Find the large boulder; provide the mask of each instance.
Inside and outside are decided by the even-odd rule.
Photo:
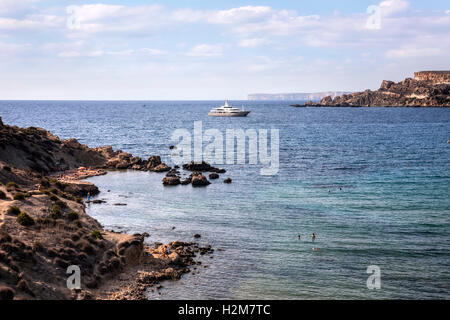
[[[183,169],[186,170],[191,171],[206,172],[210,172],[223,173],[227,172],[224,169],[216,168],[204,161],[200,162],[196,162],[192,161],[190,163],[184,164],[183,165]]]
[[[162,179],[163,185],[177,185],[181,183],[180,180],[180,178],[176,176],[167,176]]]
[[[82,197],[84,197],[88,195],[89,192],[91,196],[99,194],[100,192],[97,186],[92,183],[85,181],[77,181],[75,182],[65,182],[65,186],[64,191],[75,196]]]
[[[181,184],[184,185],[186,185],[191,183],[192,179],[191,177],[188,177],[186,178],[182,180],[181,179]]]
[[[156,167],[162,163],[161,160],[160,156],[151,156],[147,161],[147,169],[151,170],[152,169]]]
[[[210,183],[207,179],[203,174],[198,172],[194,172],[191,176],[191,182],[193,186],[206,186],[210,184]]]
[[[171,168],[165,164],[163,163],[151,169],[150,170],[150,171],[157,172],[165,172],[170,170]]]
[[[63,141],[64,144],[68,147],[74,149],[82,149],[87,147],[85,146],[84,146],[78,142],[75,138],[71,138]]]
[[[218,179],[219,178],[219,174],[215,173],[210,173],[209,176],[210,179]]]

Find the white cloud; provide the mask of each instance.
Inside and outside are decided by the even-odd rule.
[[[414,58],[421,57],[429,57],[438,56],[444,53],[440,48],[399,48],[401,49],[396,49],[390,50],[386,53],[386,57],[390,59]]]
[[[67,28],[71,30],[92,33],[98,32],[145,31],[152,27],[162,25],[166,22],[163,14],[161,14],[162,7],[157,5],[135,6],[110,5],[102,4],[90,4],[88,5],[74,5],[66,7],[67,19]]]
[[[381,14],[384,16],[388,16],[392,15],[396,13],[402,12],[408,9],[410,5],[408,1],[402,0],[385,0],[380,3],[379,6],[381,10]]]
[[[0,3],[0,15],[4,15],[3,16],[17,13],[31,8],[33,3],[37,2],[39,0],[1,0]]]
[[[124,50],[110,51],[106,51],[101,49],[97,49],[91,50],[87,49],[83,42],[77,42],[72,45],[67,46],[75,48],[71,50],[65,50],[58,53],[58,57],[63,58],[68,58],[91,57],[116,56],[129,56],[141,54],[146,55],[151,55],[153,56],[166,54],[161,50],[156,49],[144,48],[136,50],[130,49]],[[47,48],[56,48],[53,46],[47,46]]]
[[[246,48],[249,47],[255,47],[267,44],[270,42],[267,39],[263,38],[251,38],[249,39],[243,39],[238,42],[238,46]]]
[[[105,52],[101,50],[98,50],[96,51],[82,52],[78,51],[64,51],[58,54],[59,57],[64,58],[69,58],[88,57],[100,57],[106,54],[105,53]]]
[[[166,52],[162,50],[156,49],[147,48],[144,48],[140,49],[140,52],[150,55],[162,55],[166,54]]]
[[[30,45],[28,44],[5,43],[4,43],[0,42],[0,56],[3,57],[9,57],[16,56],[23,53],[28,49],[30,48]]]
[[[4,18],[0,17],[0,30],[12,31],[17,30],[39,30],[49,28],[59,28],[63,25],[64,19],[60,17],[53,15],[30,15],[22,19],[8,18]]]
[[[269,16],[273,11],[270,7],[264,6],[246,6],[224,10],[196,10],[186,9],[176,10],[172,15],[173,20],[184,22],[205,22],[213,24],[231,24],[247,22],[263,18]]]
[[[223,54],[223,49],[221,45],[200,44],[192,48],[186,55],[190,56],[201,57],[215,57],[222,56]]]

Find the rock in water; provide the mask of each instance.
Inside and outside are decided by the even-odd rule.
[[[176,177],[171,176],[167,176],[162,179],[163,185],[177,185],[181,183],[180,180],[180,178],[175,176]]]
[[[218,179],[219,177],[220,176],[216,173],[211,173],[210,175],[209,173],[209,178],[212,179]]]
[[[150,170],[150,171],[157,172],[162,172],[169,171],[171,168],[165,164],[163,163],[151,169]]]
[[[190,178],[192,177],[188,177],[180,182],[182,183],[180,184],[185,185],[190,184],[192,179]]]
[[[206,186],[210,184],[210,183],[204,175],[200,173],[196,172],[194,172],[191,176],[191,182],[193,186]]]
[[[147,161],[147,169],[151,170],[152,169],[156,167],[162,163],[161,160],[160,156],[151,156]]]
[[[226,178],[223,182],[228,184],[232,182],[232,179],[230,178]]]
[[[190,171],[209,172],[224,173],[227,172],[223,169],[216,168],[207,163],[203,161],[200,163],[201,162],[197,162],[191,161],[190,163],[186,164],[183,165],[183,169],[186,170]]]

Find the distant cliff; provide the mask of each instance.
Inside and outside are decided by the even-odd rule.
[[[335,97],[341,95],[350,93],[351,92],[335,91],[331,91],[327,92],[305,93],[284,93],[268,94],[264,93],[248,94],[248,100],[262,101],[263,100],[267,101],[270,100],[293,101],[306,101],[304,100],[310,101],[319,100],[327,96]]]
[[[329,96],[323,98],[317,103],[312,101],[305,103],[305,106],[364,106],[368,107],[377,106],[392,106],[399,107],[403,106],[410,107],[450,107],[450,71],[422,71],[414,73],[414,79],[409,78],[397,83],[390,81],[384,80],[379,89],[375,91],[367,90],[335,97]]]

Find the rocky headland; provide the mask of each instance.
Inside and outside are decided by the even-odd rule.
[[[326,107],[450,107],[450,71],[422,71],[414,73],[414,78],[409,78],[397,83],[386,80],[382,81],[380,88],[376,91],[368,90],[343,95],[335,97],[328,96],[322,99],[318,102],[307,102],[303,106]]]
[[[164,245],[157,242],[153,247],[144,242],[148,234],[128,234],[105,230],[101,224],[86,213],[84,197],[88,194],[94,195],[100,192],[92,183],[80,180],[93,175],[105,174],[107,170],[126,169],[160,172],[174,170],[162,162],[158,155],[145,160],[122,151],[114,151],[111,146],[90,148],[74,139],[62,140],[44,129],[32,127],[26,128],[4,125],[0,117],[0,299],[145,299],[145,293],[148,287],[154,286],[163,280],[180,278],[182,274],[190,272],[189,266],[199,264],[194,257],[214,252],[210,246],[202,247],[197,243],[175,241]],[[81,289],[67,289],[67,266],[78,265],[81,270]]]

